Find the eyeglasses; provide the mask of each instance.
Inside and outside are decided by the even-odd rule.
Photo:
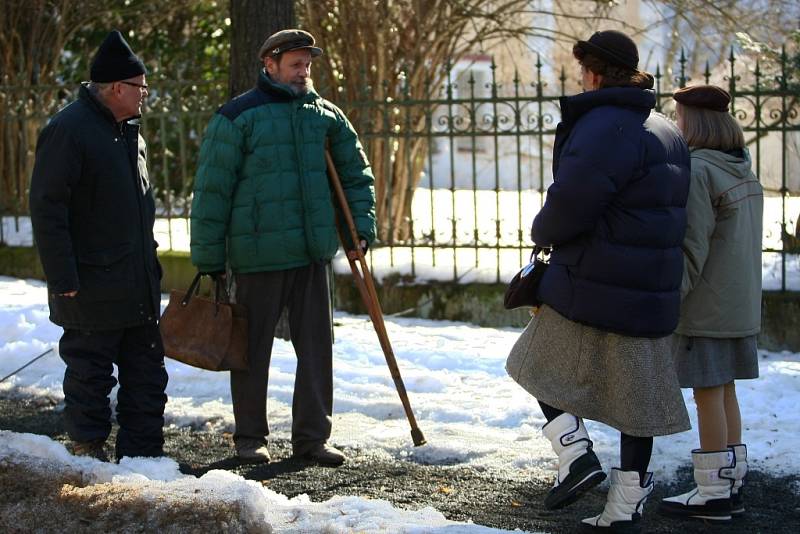
[[[131,86],[146,90],[150,87],[146,84],[140,84],[133,82],[123,81],[119,81],[119,84],[120,83]]]

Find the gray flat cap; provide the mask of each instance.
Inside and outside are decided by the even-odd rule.
[[[309,33],[299,29],[285,29],[277,32],[268,37],[262,46],[259,52],[259,56],[262,60],[265,56],[273,57],[291,50],[306,49],[311,52],[312,57],[320,56],[323,52],[321,48],[315,47],[315,38]]]

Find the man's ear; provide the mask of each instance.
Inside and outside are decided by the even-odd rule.
[[[107,94],[109,96],[116,99],[118,96],[121,88],[120,87],[121,84],[118,82],[112,82],[110,89]]]
[[[265,56],[264,59],[264,65],[267,72],[267,73],[272,74],[274,73],[277,67],[277,63],[273,58],[269,56]]]

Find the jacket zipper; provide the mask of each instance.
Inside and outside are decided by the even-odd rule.
[[[306,177],[304,161],[302,157],[301,142],[299,127],[297,123],[297,119],[298,111],[303,107],[303,102],[297,103],[292,102],[291,122],[294,139],[294,147],[298,163],[298,167],[300,184],[300,190],[302,201],[301,205],[303,212],[304,230],[307,252],[312,261],[316,261],[316,251],[312,248],[313,241],[312,226],[308,218],[309,216],[306,204],[307,199],[306,184]]]

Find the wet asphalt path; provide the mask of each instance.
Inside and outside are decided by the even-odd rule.
[[[314,501],[323,501],[335,495],[352,495],[387,500],[401,508],[416,509],[431,505],[450,519],[500,528],[561,533],[575,532],[580,518],[594,515],[602,509],[605,498],[604,489],[591,490],[583,499],[566,509],[554,512],[544,509],[542,503],[551,483],[550,478],[524,480],[501,473],[455,465],[424,465],[405,460],[388,460],[367,450],[345,450],[351,460],[338,469],[322,467],[291,459],[291,445],[286,441],[276,440],[269,443],[274,462],[266,465],[243,465],[236,461],[230,434],[186,428],[166,430],[166,453],[180,463],[182,472],[199,476],[212,469],[225,469],[249,479],[261,481],[267,488],[290,497],[305,493]],[[663,533],[800,533],[800,474],[778,477],[753,469],[748,477],[745,517],[723,525],[677,520],[660,516],[655,512],[660,498],[688,490],[692,473],[688,464],[679,473],[679,479],[673,487],[659,482],[645,509],[644,532]],[[60,442],[67,442],[59,405],[49,399],[0,397],[0,429],[47,435]]]

